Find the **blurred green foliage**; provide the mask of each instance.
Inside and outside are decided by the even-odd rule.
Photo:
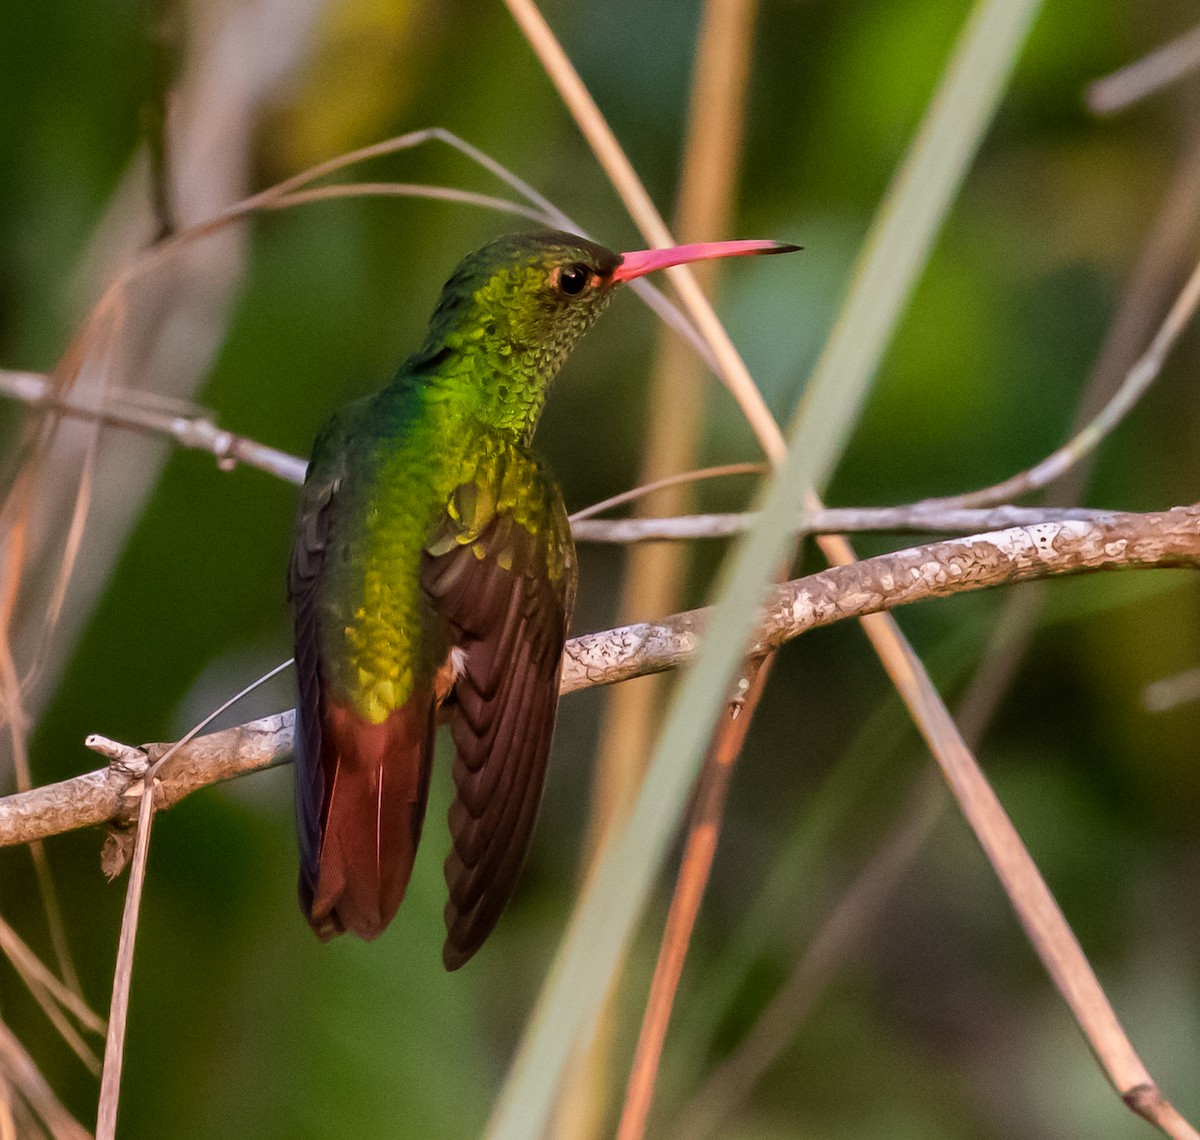
[[[381,942],[316,944],[296,910],[289,774],[285,769],[198,794],[157,822],[134,981],[120,1131],[127,1137],[464,1137],[478,1133],[574,896],[601,695],[566,700],[539,835],[520,893],[480,960],[451,978],[439,966],[446,767],[436,777],[424,847],[405,908]],[[1191,10],[1173,0],[1049,3],[898,337],[830,498],[836,504],[900,502],[979,486],[1030,464],[1065,437],[1089,369],[1195,120],[1195,82],[1109,121],[1087,115],[1082,86],[1185,28]],[[1144,685],[1200,662],[1200,602],[1193,577],[1177,572],[1054,583],[1045,619],[980,754],[1166,1093],[1194,1120],[1200,1115],[1199,705],[1151,716],[1140,704]],[[723,1134],[736,1137],[883,1138],[1135,1137],[1145,1131],[1109,1091],[1020,933],[972,840],[952,811],[806,1028]],[[680,998],[680,1024],[715,1030],[711,1047],[667,1053],[660,1102],[665,1122],[735,1041],[902,806],[926,758],[856,629],[838,627],[804,639],[784,652],[737,775],[726,834]],[[789,416],[843,292],[856,250],[969,6],[928,0],[835,6],[776,0],[760,16],[736,232],[801,241],[807,252],[789,263],[729,265],[719,306],[777,415]],[[129,741],[171,738],[290,650],[283,580],[295,491],[251,470],[222,475],[202,454],[172,457],[34,737],[33,771],[45,783],[96,765],[80,741],[91,730]],[[314,205],[252,222],[250,263],[225,343],[202,398],[227,428],[300,453],[332,407],[381,383],[416,341],[444,277],[463,252],[513,223],[463,207],[389,200]],[[259,132],[255,181],[263,186],[331,153],[421,126],[443,125],[488,150],[615,247],[640,243],[503,7],[428,0],[393,5],[337,0],[322,25],[318,57],[295,76]],[[52,0],[0,5],[0,366],[50,368],[78,319],[72,276],[107,200],[138,144],[142,110],[155,96],[149,4]],[[545,10],[661,207],[669,214],[679,167],[698,3],[556,3]],[[538,436],[575,508],[633,483],[654,322],[627,296],[570,362]],[[1196,339],[1188,336],[1141,407],[1104,447],[1087,502],[1143,510],[1198,498]],[[762,940],[765,948],[732,1011],[689,1006],[824,781],[873,714],[876,768]],[[124,890],[98,874],[99,835],[81,833],[48,845],[89,999],[105,1010]],[[952,697],[961,691],[1004,599],[994,593],[922,606],[899,619]],[[91,1124],[96,1088],[7,968],[0,967],[0,1008],[72,1111]],[[494,188],[457,155],[431,147],[377,163],[366,175]],[[25,851],[3,852],[3,915],[47,954],[48,942]],[[584,552],[578,629],[613,621],[618,555]],[[706,461],[755,456],[730,399],[714,395]],[[626,1006],[633,1020],[656,945],[653,921],[637,944]],[[741,503],[741,486],[704,489],[701,504],[726,509]],[[700,551],[691,600],[702,600],[718,550]],[[275,710],[291,699],[281,683],[249,711]],[[153,446],[114,434],[112,447]]]

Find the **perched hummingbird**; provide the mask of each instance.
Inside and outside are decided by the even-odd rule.
[[[500,918],[530,844],[556,715],[562,654],[575,593],[577,561],[558,483],[529,445],[551,383],[569,352],[623,283],[660,268],[704,259],[797,249],[766,241],[732,241],[619,254],[568,233],[546,232],[500,237],[463,260],[445,286],[423,343],[382,391],[337,411],[317,437],[304,485],[288,575],[298,683],[295,747],[301,906],[322,940],[347,930],[371,940],[390,923],[405,893],[423,824],[436,722],[449,721],[454,744],[456,797],[448,816],[453,845],[444,867],[449,890],[444,966],[456,970],[476,952]]]

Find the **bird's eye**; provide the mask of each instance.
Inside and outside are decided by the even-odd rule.
[[[581,263],[574,263],[563,268],[560,272],[557,283],[559,289],[564,295],[574,297],[582,293],[590,280],[591,274],[589,267]]]

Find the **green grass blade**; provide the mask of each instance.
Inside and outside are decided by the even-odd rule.
[[[796,418],[786,460],[771,483],[758,524],[739,544],[726,566],[708,637],[674,700],[640,794],[625,829],[608,846],[577,907],[488,1128],[489,1140],[541,1137],[573,1046],[590,1034],[604,996],[648,898],[750,634],[758,606],[791,541],[790,526],[809,488],[823,486],[837,463],[869,388],[882,354],[995,108],[1034,15],[1039,0],[981,0],[965,27],[913,145],[886,198],[864,248],[849,295],[813,375],[805,401]]]

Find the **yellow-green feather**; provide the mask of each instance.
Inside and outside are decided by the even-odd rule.
[[[553,267],[578,258],[611,273],[617,257],[601,247],[559,234],[535,240],[527,236],[500,240],[463,262],[446,286],[422,348],[407,361],[389,387],[337,415],[317,442],[307,494],[333,486],[336,505],[320,588],[320,649],[328,698],[347,704],[370,723],[380,723],[407,700],[415,684],[430,678],[449,652],[445,629],[432,618],[420,585],[421,557],[433,541],[473,542],[494,515],[507,513],[531,535],[551,528],[544,573],[556,584],[565,572],[570,538],[549,473],[528,447],[552,380],[570,350],[607,304],[611,290],[600,288],[584,299],[568,300],[553,286]]]
[[[508,514],[531,535],[557,523],[554,513],[555,498],[542,465],[514,437],[483,424],[458,401],[441,398],[426,386],[408,396],[423,405],[419,414],[405,417],[402,435],[377,437],[369,454],[346,476],[338,494],[346,505],[337,521],[323,597],[331,620],[324,621],[322,653],[332,698],[350,703],[368,722],[379,723],[407,700],[415,680],[433,674],[449,648],[432,619],[418,582],[422,553],[439,554],[435,541],[471,544],[496,514]],[[566,571],[561,541],[547,542],[544,572],[553,583]],[[363,419],[390,419],[381,405],[393,394],[385,392],[362,408]]]

